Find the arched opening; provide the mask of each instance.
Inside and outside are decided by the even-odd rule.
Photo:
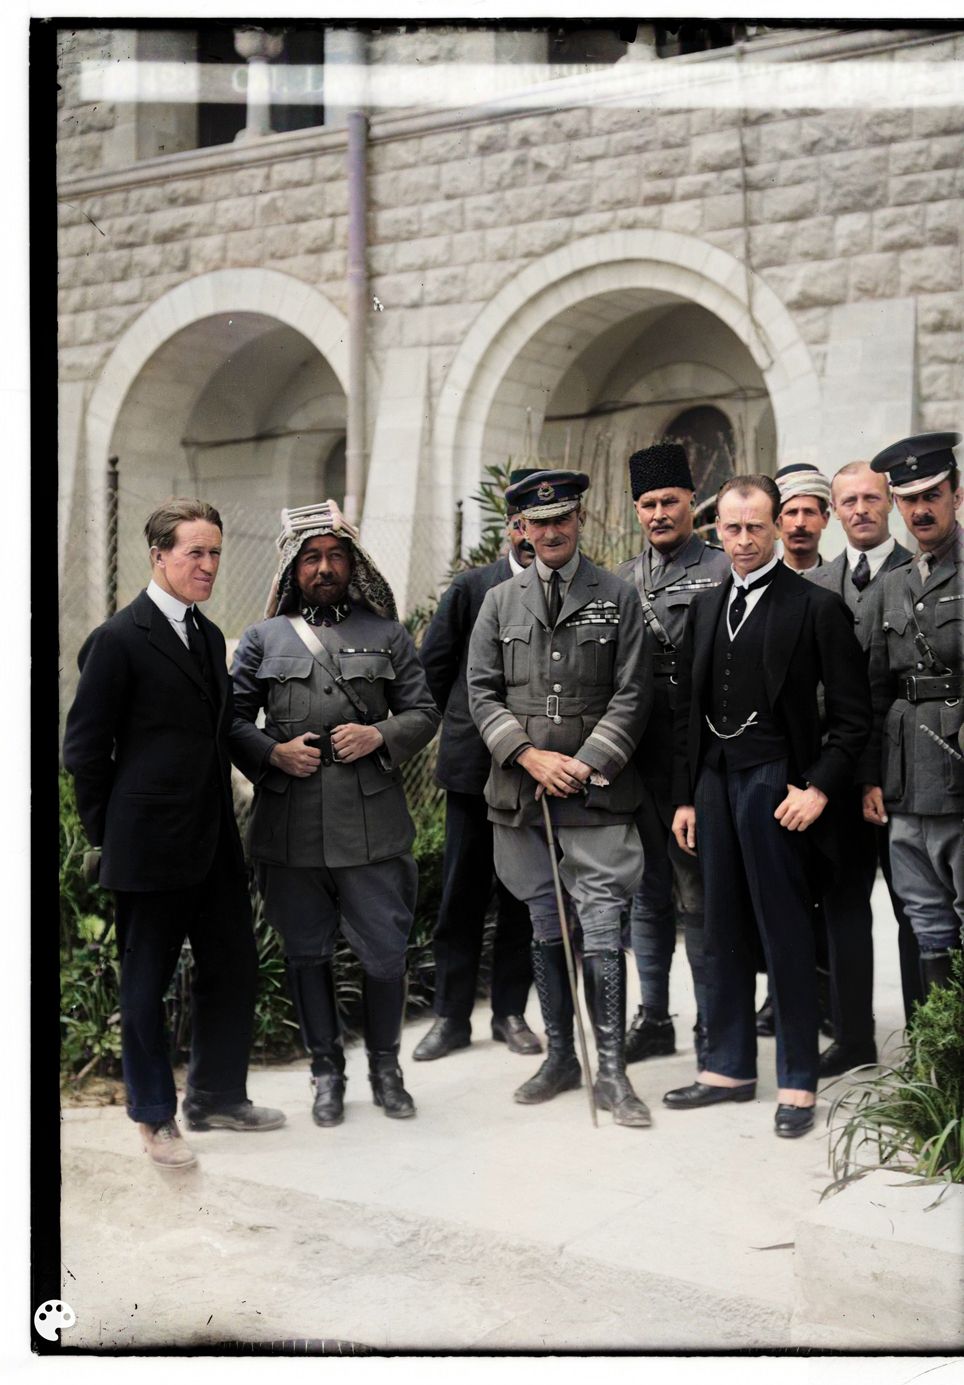
[[[206,611],[231,639],[260,616],[277,556],[280,508],[344,497],[345,394],[330,364],[301,332],[267,314],[244,312],[215,314],[192,322],[168,338],[147,360],[129,388],[111,434],[110,453],[118,458],[118,607],[128,603],[147,582],[150,573],[142,525],[157,503],[172,494],[198,495],[218,507],[225,524],[224,551],[218,581]]]
[[[629,489],[627,462],[632,452],[663,438],[677,438],[688,450],[699,502],[711,496],[730,473],[762,470],[772,475],[776,468],[776,440],[773,410],[761,370],[735,332],[705,307],[666,293],[631,289],[594,295],[568,307],[536,331],[508,367],[494,395],[483,438],[483,464],[500,464],[528,449],[546,466],[570,466],[587,471],[594,481],[587,498],[586,548],[603,563],[616,562],[638,550],[639,532]]]

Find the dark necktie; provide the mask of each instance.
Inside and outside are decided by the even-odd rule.
[[[743,619],[746,609],[748,596],[752,592],[769,584],[776,572],[776,566],[756,581],[737,588],[737,593],[729,608],[728,617],[730,637],[734,637]]]
[[[195,621],[193,606],[185,611],[185,625],[188,637],[189,650],[200,673],[206,676],[206,653],[204,640]]]
[[[852,583],[858,592],[862,592],[870,582],[871,578],[869,562],[866,553],[861,553],[858,563],[853,571],[851,578]]]
[[[550,628],[554,628],[558,620],[561,607],[561,581],[559,571],[554,569],[549,580],[548,605],[548,616]]]

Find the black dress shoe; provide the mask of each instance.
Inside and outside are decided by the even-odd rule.
[[[531,1055],[542,1052],[541,1043],[522,1015],[493,1016],[491,1026],[493,1040],[500,1042],[505,1042],[510,1051],[518,1054]]]
[[[804,1107],[781,1104],[777,1107],[775,1119],[775,1133],[779,1136],[785,1138],[796,1138],[808,1132],[815,1126],[815,1106]]]
[[[736,1102],[745,1102],[753,1099],[755,1095],[756,1081],[750,1082],[734,1087],[712,1085],[696,1081],[685,1087],[672,1090],[664,1095],[663,1103],[672,1109],[692,1109],[729,1101]]]
[[[820,1079],[836,1077],[864,1064],[877,1064],[877,1053],[875,1041],[871,1040],[861,1043],[833,1043],[820,1055],[818,1073]]]
[[[775,1037],[775,1017],[771,999],[768,993],[765,999],[764,1003],[756,1014],[755,1026],[757,1035],[764,1037]]]
[[[664,1012],[658,1015],[641,1004],[631,1023],[625,1039],[625,1063],[632,1063],[656,1056],[669,1056],[676,1052],[675,1029],[671,1018]]]
[[[186,1101],[182,1104],[182,1113],[191,1131],[206,1131],[220,1129],[239,1131],[264,1131],[277,1129],[285,1125],[285,1116],[280,1110],[255,1106],[249,1099],[211,1110],[191,1104]]]
[[[455,1050],[469,1046],[471,1041],[471,1027],[470,1022],[447,1017],[442,1017],[437,1019],[415,1048],[412,1055],[414,1061],[428,1061],[440,1058]]]

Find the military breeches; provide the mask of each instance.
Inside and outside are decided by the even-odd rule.
[[[961,947],[964,924],[964,842],[961,835],[961,823],[959,815],[922,815],[891,812],[889,828],[890,857],[894,889],[902,901],[916,936],[922,956],[935,955]]]
[[[351,867],[292,867],[258,864],[258,880],[268,921],[282,934],[289,962],[296,966],[331,961],[339,928],[368,976],[378,980],[393,980],[405,975],[407,941],[412,927],[419,871],[411,855],[405,854],[380,862]]]
[[[704,893],[699,861],[681,850],[671,831],[674,810],[667,797],[658,796],[648,786],[636,815],[636,824],[644,847],[645,869],[641,885],[633,901],[630,919],[632,944],[639,976],[643,1005],[653,1010],[669,1010],[669,976],[676,945],[677,916],[683,926],[686,951],[693,978],[698,1011],[701,1016],[705,1013],[703,966]]]
[[[643,853],[635,824],[555,828],[561,882],[572,899],[582,929],[585,953],[597,953],[621,948],[621,920],[643,876]],[[545,833],[541,826],[508,827],[496,823],[493,828],[495,867],[498,876],[514,896],[528,905],[536,941],[559,941],[561,932]]]

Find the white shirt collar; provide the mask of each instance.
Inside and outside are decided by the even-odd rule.
[[[513,551],[510,546],[507,555],[513,575],[517,575],[526,570],[518,561],[515,556]]]
[[[731,571],[734,587],[745,587],[756,581],[765,574],[771,571],[777,564],[780,560],[776,553],[773,558],[765,565],[749,573],[746,578],[741,577],[731,565]]]
[[[892,552],[896,544],[896,539],[890,535],[884,542],[868,550],[857,550],[848,543],[846,549],[848,564],[851,570],[856,569],[861,556],[866,555],[870,570],[871,578],[875,577],[877,572]]]
[[[580,554],[578,548],[573,556],[565,565],[558,569],[549,568],[540,558],[536,557],[535,562],[538,574],[542,582],[546,584],[550,581],[554,570],[558,571],[562,583],[569,583],[575,574],[579,564]]]
[[[191,608],[158,586],[152,579],[147,588],[147,595],[168,619],[180,622],[184,622],[186,613]]]

